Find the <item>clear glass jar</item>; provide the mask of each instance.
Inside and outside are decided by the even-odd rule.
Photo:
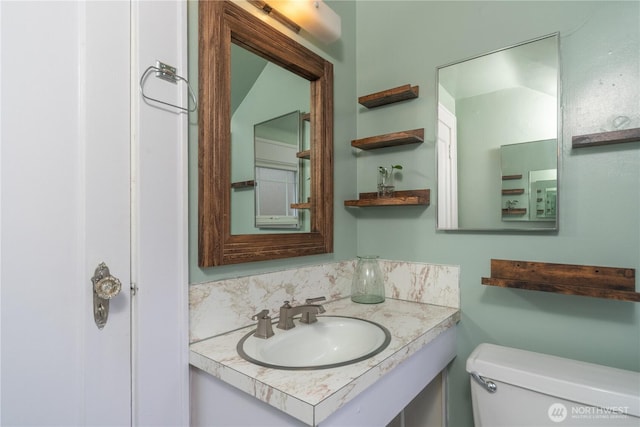
[[[393,197],[394,192],[395,188],[394,181],[394,167],[384,167],[380,166],[378,169],[378,197],[384,198],[388,198]]]
[[[385,293],[383,276],[378,263],[378,256],[358,256],[351,287],[351,300],[356,303],[373,304],[385,302]]]

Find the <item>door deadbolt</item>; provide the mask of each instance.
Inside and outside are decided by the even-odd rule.
[[[107,323],[109,311],[109,300],[119,294],[122,286],[120,280],[115,277],[110,275],[109,269],[104,262],[98,265],[92,278],[93,299],[94,319],[97,326],[101,331]]]

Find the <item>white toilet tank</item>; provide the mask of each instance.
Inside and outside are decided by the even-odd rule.
[[[471,388],[475,427],[562,426],[640,426],[640,373],[607,367],[563,358],[485,343],[478,346],[467,359],[466,369],[471,374]],[[496,389],[492,393],[487,389]]]

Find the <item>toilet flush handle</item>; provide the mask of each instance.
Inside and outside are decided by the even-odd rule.
[[[495,393],[497,390],[497,385],[492,381],[488,380],[481,376],[476,372],[471,372],[470,374],[473,379],[490,393]]]

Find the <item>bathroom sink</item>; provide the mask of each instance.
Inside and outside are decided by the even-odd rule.
[[[302,324],[295,320],[296,327],[289,330],[275,329],[275,335],[267,339],[255,337],[253,331],[244,336],[238,343],[237,348],[238,353],[245,359],[253,363],[270,368],[292,370],[324,369],[342,366],[358,362],[369,358],[384,350],[389,344],[391,337],[389,331],[384,327],[374,322],[358,318],[338,316],[317,316],[317,322],[310,324]]]

